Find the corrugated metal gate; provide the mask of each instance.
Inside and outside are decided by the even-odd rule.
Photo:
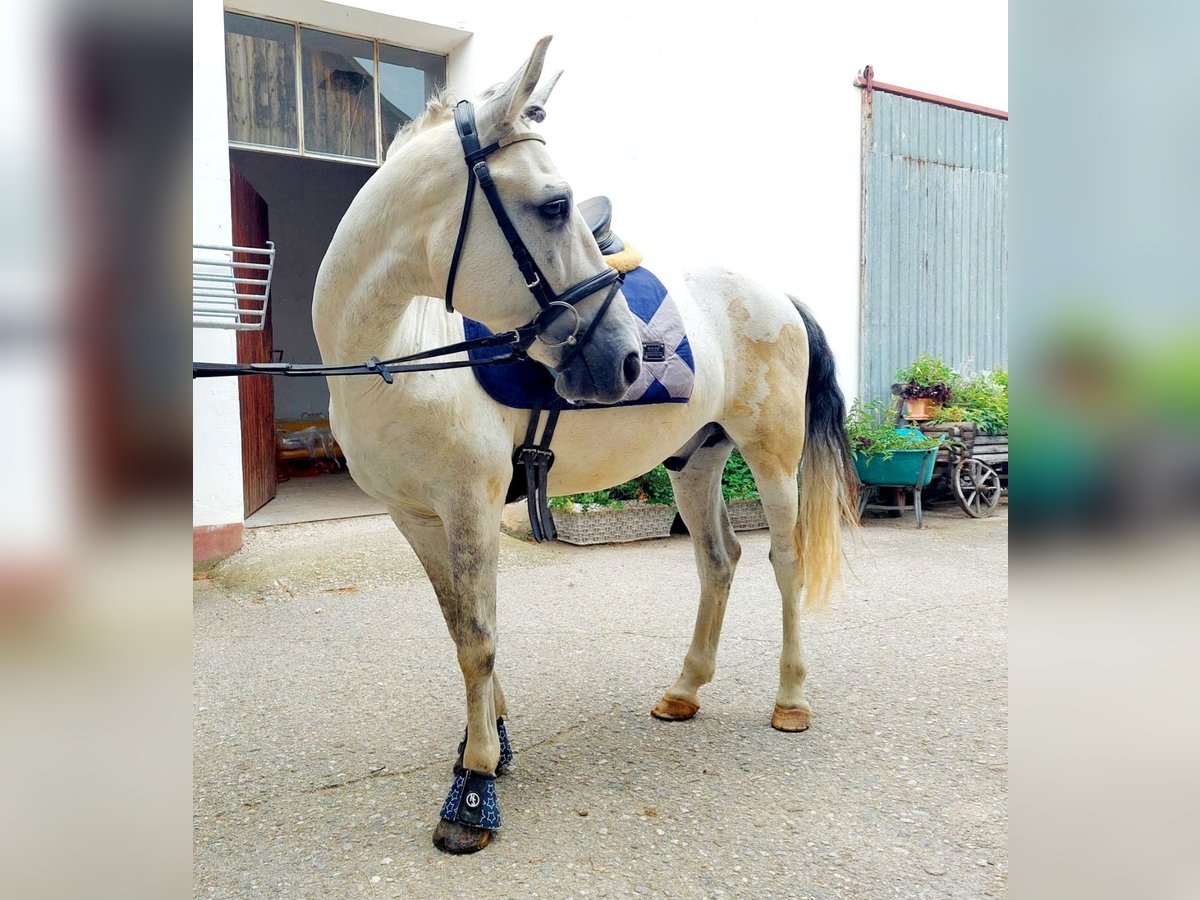
[[[869,67],[858,84],[863,87],[861,306],[862,337],[860,394],[866,399],[888,398],[895,373],[922,353],[937,355],[961,371],[979,371],[1007,363],[1007,114],[936,98],[874,82]]]

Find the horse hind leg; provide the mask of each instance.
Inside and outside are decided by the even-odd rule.
[[[807,671],[800,626],[800,598],[804,583],[803,550],[798,523],[799,508],[797,474],[800,448],[783,456],[750,443],[742,452],[754,476],[770,530],[770,559],[782,600],[783,639],[779,667],[779,684],[771,724],[779,731],[797,732],[806,730],[810,725],[811,709],[805,697],[804,686]]]
[[[681,674],[652,710],[653,717],[665,720],[682,720],[691,718],[699,709],[698,690],[714,676],[718,644],[732,579],[741,549],[733,530],[721,492],[721,476],[733,444],[727,439],[718,444],[696,450],[682,471],[670,473],[675,498],[682,517],[690,532],[701,584],[701,592],[692,641],[684,660]]]

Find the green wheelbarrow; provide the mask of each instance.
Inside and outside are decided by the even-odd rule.
[[[936,455],[942,441],[939,437],[939,446],[909,450],[895,450],[888,454],[870,454],[854,453],[855,468],[860,482],[858,509],[860,518],[867,509],[903,511],[914,509],[917,527],[922,527],[923,519],[921,496],[922,490],[932,479]],[[913,504],[882,504],[869,502],[873,493],[890,487],[898,492],[911,489],[913,496]],[[924,440],[927,436],[914,428],[898,428],[897,432],[911,437],[915,440]]]

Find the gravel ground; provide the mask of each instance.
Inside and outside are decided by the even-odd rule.
[[[716,680],[701,693],[702,709],[690,723],[658,723],[648,711],[677,673],[691,634],[698,587],[687,537],[608,547],[536,546],[502,538],[498,668],[508,699],[516,763],[498,784],[505,826],[488,849],[467,858],[442,855],[430,843],[464,720],[461,677],[434,596],[415,558],[388,518],[376,517],[253,530],[243,550],[194,583],[194,890],[196,897],[565,897],[569,896],[974,897],[1007,895],[1007,509],[988,520],[969,520],[955,508],[927,513],[925,529],[885,519],[867,521],[861,545],[850,550],[847,580],[829,612],[807,618],[808,694],[814,710],[813,728],[795,736],[768,727],[776,687],[780,611],[764,531],[740,534],[744,549],[726,617]]]

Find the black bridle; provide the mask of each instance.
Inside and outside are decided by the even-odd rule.
[[[620,286],[621,276],[615,269],[605,266],[605,270],[556,294],[522,240],[504,206],[487,165],[487,158],[498,151],[517,142],[532,140],[544,143],[542,136],[529,132],[509,135],[482,148],[471,101],[463,100],[456,105],[454,112],[455,125],[468,169],[468,181],[461,222],[448,276],[445,296],[447,311],[453,311],[453,290],[458,267],[466,239],[476,184],[481,189],[506,240],[527,287],[542,309],[530,324],[537,327],[534,333],[539,340],[550,324],[563,314],[573,314],[574,325],[569,335],[561,341],[543,342],[552,347],[567,345],[568,349],[559,364],[562,369],[592,335],[609,308]],[[582,321],[575,306],[579,301],[607,287],[608,292],[582,340],[576,339]]]
[[[532,321],[514,330],[382,361],[375,357],[362,363],[335,365],[276,363],[227,364],[221,363],[193,363],[193,378],[231,375],[326,376],[377,374],[390,385],[393,374],[511,363],[526,358],[528,348],[536,338],[550,347],[568,346],[557,366],[562,370],[593,335],[620,288],[622,277],[615,269],[605,266],[605,270],[556,294],[525,245],[505,209],[486,162],[489,156],[512,144],[528,140],[545,141],[541,136],[530,132],[509,135],[483,148],[480,144],[472,103],[464,99],[455,107],[454,120],[468,170],[468,185],[457,239],[449,271],[446,290],[446,310],[453,313],[453,294],[457,271],[466,240],[476,184],[483,191],[526,284],[541,309]],[[608,292],[582,338],[577,337],[582,323],[575,304],[606,287]],[[507,347],[509,352],[478,359],[417,362],[486,347]],[[542,334],[564,313],[575,317],[570,333],[563,340],[546,341]]]

